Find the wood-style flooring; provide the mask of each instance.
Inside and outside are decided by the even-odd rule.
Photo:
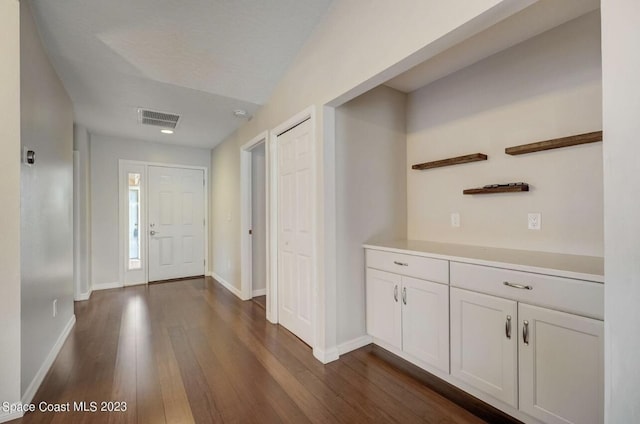
[[[77,323],[33,401],[62,404],[86,401],[88,409],[93,402],[111,401],[126,402],[126,412],[94,412],[30,413],[13,423],[243,423],[367,423],[372,422],[419,423],[480,423],[484,421],[428,387],[443,388],[409,364],[374,346],[368,346],[343,356],[337,361],[324,366],[314,358],[310,348],[285,329],[265,321],[265,310],[254,302],[242,302],[209,277],[183,281],[94,292],[90,301],[75,303]],[[490,422],[505,421],[504,417],[480,404],[471,402],[469,407]]]

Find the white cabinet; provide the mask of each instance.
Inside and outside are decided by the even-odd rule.
[[[367,248],[366,300],[367,330],[376,343],[526,423],[565,424],[599,424],[604,422],[604,371],[603,342],[604,288],[597,274],[585,274],[579,264],[592,264],[593,258],[533,253],[533,257],[542,257],[546,263],[564,264],[570,272],[555,272],[553,268],[536,267],[534,261],[519,252],[495,250],[486,254],[494,259],[479,263],[462,256],[449,256],[454,251],[468,252],[470,248],[436,244],[428,244],[439,252],[428,258],[426,250],[418,253],[392,246],[390,251]],[[515,257],[527,264],[527,269],[512,266],[508,260]],[[476,258],[485,254],[472,249]]]
[[[517,302],[512,300],[451,287],[451,374],[466,383],[548,424],[586,423],[593,424],[603,423],[603,321]]]
[[[519,304],[519,366],[520,388],[520,410],[546,423],[553,424],[565,424],[569,423],[594,424],[603,422],[603,386],[603,322],[601,321],[525,304]]]
[[[401,308],[400,298],[401,282],[401,278],[399,275],[368,268],[366,274],[366,321],[368,334],[400,349],[402,341]]]
[[[449,371],[449,289],[447,285],[435,283],[402,276],[402,347],[403,351],[424,362],[447,372]]]
[[[451,375],[507,404],[517,408],[517,302],[451,287]]]
[[[449,290],[447,285],[419,279],[368,267],[366,273],[366,312],[367,332],[379,342],[383,342],[388,347],[393,347],[409,355],[418,363],[435,367],[447,373],[449,372]],[[396,262],[408,263],[406,259],[398,260],[396,255]],[[401,271],[406,269],[406,265],[399,265]],[[372,262],[374,266],[378,263]]]

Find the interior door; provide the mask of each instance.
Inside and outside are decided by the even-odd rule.
[[[155,281],[204,275],[204,172],[200,170],[154,166],[149,166],[149,270],[149,281]]]
[[[312,175],[312,161],[311,128],[310,121],[306,121],[277,137],[278,173],[278,253],[278,310],[280,323],[308,344],[313,346],[312,280],[313,276],[312,197],[314,191]]]

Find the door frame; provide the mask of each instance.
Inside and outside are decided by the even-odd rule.
[[[262,144],[265,146],[265,179],[264,184],[266,205],[265,209],[266,221],[266,240],[267,266],[266,287],[269,287],[269,242],[269,221],[268,217],[269,203],[268,193],[269,191],[269,163],[267,156],[268,132],[264,131],[240,147],[241,187],[241,217],[240,221],[241,263],[241,295],[242,300],[250,300],[253,296],[253,280],[252,253],[253,241],[248,231],[252,226],[252,150]],[[270,308],[268,301],[267,304],[267,316],[269,316]],[[269,297],[267,290],[267,301]]]
[[[125,284],[125,276],[127,268],[125,257],[127,250],[128,237],[127,236],[128,209],[127,180],[126,174],[128,166],[142,166],[144,170],[142,176],[143,180],[143,184],[141,188],[143,221],[148,222],[148,182],[149,166],[165,167],[183,169],[202,170],[204,182],[203,188],[204,202],[204,267],[203,271],[205,276],[208,271],[209,257],[209,198],[208,189],[209,183],[207,167],[186,165],[171,163],[152,162],[122,159],[119,159],[118,172],[118,229],[119,247],[118,251],[119,259],[119,287],[133,285],[148,284],[149,268],[149,262],[148,258],[149,254],[149,234],[145,228],[144,235],[144,248],[146,256],[144,266],[143,264],[144,277],[143,281],[130,284]]]
[[[317,145],[316,118],[315,106],[310,106],[269,131],[269,137],[267,142],[266,157],[268,170],[269,188],[267,195],[267,211],[268,215],[267,236],[268,241],[267,256],[268,275],[267,284],[267,307],[270,312],[267,317],[271,323],[278,323],[278,195],[278,136],[307,120],[310,120],[311,152],[311,185],[314,189],[310,197],[312,214],[311,222],[312,230],[312,276],[311,280],[312,299],[313,341],[312,348],[315,356],[319,359],[324,356],[324,352],[318,352],[316,348],[319,343],[319,329],[322,325],[318,319],[318,312],[323,306],[318,286],[318,260],[317,256],[318,250],[317,246],[318,240],[318,165],[319,149]]]

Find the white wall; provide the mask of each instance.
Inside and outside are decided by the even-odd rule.
[[[20,224],[20,137],[20,3],[16,0],[0,1],[0,55],[4,63],[0,67],[0,169],[2,173],[0,180],[0,201],[2,205],[2,219],[0,219],[0,269],[2,273],[2,282],[0,286],[0,368],[0,402],[18,402],[21,396],[20,387]],[[7,414],[0,412],[0,423]]]
[[[119,271],[118,224],[119,217],[118,206],[119,159],[209,167],[210,150],[206,149],[187,147],[133,140],[128,140],[96,134],[91,134],[90,140],[91,222],[91,279],[94,290],[108,284],[121,284]]]
[[[21,172],[21,316],[22,376],[21,386],[23,396],[34,379],[45,377],[37,374],[74,315],[73,300],[73,113],[72,104],[62,84],[49,61],[41,43],[28,3],[23,1],[21,7],[21,129],[22,145],[36,152],[36,163],[32,166],[23,165]],[[57,317],[52,316],[53,302],[57,298]]]
[[[212,209],[211,213],[212,233],[211,263],[213,269],[238,288],[240,284],[240,246],[237,219],[240,215],[239,180],[240,146],[262,132],[275,127],[310,105],[317,106],[316,149],[322,153],[325,141],[323,136],[324,120],[322,106],[330,102],[345,101],[367,91],[383,82],[525,7],[535,1],[483,0],[469,1],[404,0],[400,3],[383,0],[350,0],[334,2],[276,88],[269,100],[250,121],[217,147],[212,154]],[[318,347],[324,350],[336,346],[336,316],[335,293],[330,285],[325,284],[325,272],[331,273],[331,262],[335,261],[335,251],[331,251],[329,238],[335,236],[333,230],[325,231],[325,225],[330,225],[335,211],[320,209],[317,213],[318,240],[315,248],[318,253],[318,273],[320,306],[317,319],[323,323],[319,328]],[[325,199],[324,157],[320,153],[317,158],[318,182],[316,204],[331,205]],[[325,242],[328,254],[334,257],[325,257]],[[327,280],[334,284],[333,277],[329,276]],[[228,222],[228,215],[235,221]]]
[[[266,159],[265,144],[263,143],[251,150],[252,180],[252,260],[253,264],[252,281],[252,290],[266,289],[266,180]]]
[[[638,48],[640,4],[637,0],[602,0],[603,103],[604,131],[605,248],[605,421],[611,424],[640,422],[640,363],[637,356],[640,351],[640,222],[640,197],[638,193],[638,177],[640,170],[640,144],[638,139],[640,132],[640,52]]]
[[[78,169],[74,171],[77,178],[74,182],[74,230],[76,234],[74,241],[74,277],[76,287],[75,300],[86,300],[91,292],[90,282],[91,278],[91,216],[90,201],[91,197],[90,184],[90,135],[86,128],[79,125],[74,125],[74,150],[78,156]]]
[[[600,17],[598,10],[576,19],[413,92],[409,97],[407,130],[408,237],[414,239],[599,256],[603,256],[603,210],[602,143],[598,143],[519,156],[510,156],[503,153],[506,147],[588,132],[602,129]],[[462,189],[515,181],[529,182],[531,192],[473,196],[462,194]],[[487,161],[427,170],[411,170],[412,164],[458,156],[478,152],[489,154]],[[528,212],[541,212],[541,231],[527,230]],[[461,228],[450,227],[451,212],[460,212]]]
[[[355,99],[336,109],[336,171],[337,193],[336,197],[337,217],[337,344],[343,343],[366,334],[364,276],[365,264],[362,243],[405,238],[407,229],[406,199],[406,151],[405,116],[406,95],[390,88],[381,86]]]

